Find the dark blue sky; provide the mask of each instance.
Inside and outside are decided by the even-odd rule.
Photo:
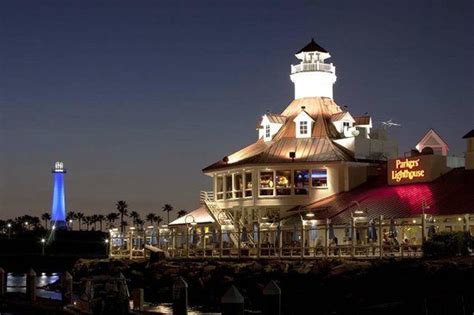
[[[404,125],[392,134],[399,139],[401,152],[406,151],[432,126],[450,143],[452,153],[462,154],[465,148],[461,137],[474,126],[474,57],[474,3],[470,1],[120,1],[41,1],[3,0],[0,6],[0,217],[9,217],[27,213],[38,214],[50,210],[52,179],[50,169],[55,160],[63,160],[69,170],[66,180],[68,209],[89,213],[113,211],[115,200],[126,199],[131,209],[146,212],[160,209],[165,202],[179,208],[190,209],[198,205],[199,190],[210,189],[210,180],[200,172],[202,168],[256,139],[255,123],[266,110],[281,112],[293,98],[293,86],[289,78],[290,64],[296,62],[293,54],[313,38],[331,53],[338,77],[335,87],[335,100],[340,105],[347,105],[353,114],[371,113],[377,121],[391,119]]]

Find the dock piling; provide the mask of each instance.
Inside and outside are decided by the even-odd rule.
[[[281,315],[281,290],[274,280],[272,280],[267,284],[263,290],[263,302],[262,315]]]
[[[32,268],[27,272],[26,277],[26,293],[27,299],[31,302],[35,302],[36,300],[36,273]]]
[[[231,286],[224,295],[221,299],[222,315],[244,315],[244,298],[235,286]]]
[[[4,269],[0,267],[0,296],[3,296],[6,292],[7,280],[6,273]]]
[[[173,310],[173,314],[176,315],[187,315],[188,297],[188,285],[185,280],[181,277],[179,277],[174,283],[172,288]]]
[[[70,273],[66,271],[61,277],[61,285],[62,301],[64,305],[67,305],[72,303],[73,282],[73,278],[71,274]]]

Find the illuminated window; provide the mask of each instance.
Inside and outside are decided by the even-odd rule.
[[[265,125],[265,136],[266,138],[270,138],[271,134],[270,129],[270,125],[266,124],[268,125]]]
[[[321,188],[327,188],[327,170],[325,169],[320,169],[318,170],[312,170],[311,177],[311,179],[312,187]]]
[[[226,175],[225,178],[225,198],[228,199],[232,198],[233,197],[232,190],[232,175]]]
[[[298,195],[306,195],[308,194],[309,184],[309,170],[295,170],[294,174],[295,188],[295,194]]]
[[[252,186],[253,188],[252,179],[252,173],[245,173],[245,197],[251,197],[252,195]]]
[[[299,125],[300,130],[300,134],[303,135],[307,135],[308,133],[308,122],[306,121],[300,121],[300,127]]]
[[[223,190],[224,192],[223,177],[221,176],[217,176],[216,181],[216,188],[217,196],[216,194],[217,199],[223,199]]]
[[[291,171],[289,170],[287,171],[276,171],[276,194],[279,195],[290,195],[291,193]]]
[[[238,173],[239,174],[234,174],[234,198],[242,198],[243,194],[243,179],[242,174]]]
[[[263,196],[267,196],[274,195],[274,175],[273,171],[268,171],[266,172],[261,172],[260,175],[260,195]]]

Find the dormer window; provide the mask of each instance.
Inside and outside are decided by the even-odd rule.
[[[349,128],[350,126],[350,122],[345,121],[344,123],[343,121],[343,127]]]
[[[280,129],[282,127],[286,120],[285,116],[269,113],[268,113],[264,115],[263,114],[262,119],[257,128],[259,132],[259,138],[263,138],[264,142],[271,141],[274,136]]]
[[[297,137],[295,138],[307,138],[311,137],[311,132],[314,121],[311,117],[304,109],[304,107],[302,107],[302,111],[296,116],[294,120],[296,132],[295,136]]]
[[[300,121],[300,127],[299,125],[300,135],[307,135],[308,133],[308,122],[306,121]]]

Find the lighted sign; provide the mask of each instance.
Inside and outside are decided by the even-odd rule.
[[[412,159],[404,158],[406,159],[396,159],[395,162],[394,169],[392,169],[390,175],[392,180],[399,183],[403,180],[406,181],[406,180],[410,181],[421,178],[425,177],[425,170],[420,167],[420,158]]]

